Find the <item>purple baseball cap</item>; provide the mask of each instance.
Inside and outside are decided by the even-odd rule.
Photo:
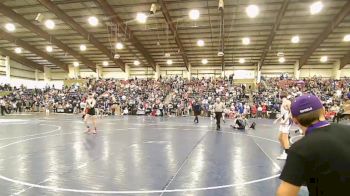
[[[298,116],[302,114],[308,113],[323,108],[323,106],[319,98],[311,94],[305,94],[303,95],[298,97],[292,102],[291,107],[291,112],[293,117]]]

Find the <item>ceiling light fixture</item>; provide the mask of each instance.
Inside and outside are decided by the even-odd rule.
[[[203,47],[205,43],[204,42],[203,40],[198,40],[197,43],[198,46]]]
[[[223,10],[224,8],[224,0],[219,0],[218,7],[219,10]]]
[[[12,23],[8,23],[4,25],[6,26],[5,27],[8,32],[12,32],[16,30],[16,28],[14,24]]]
[[[140,62],[137,60],[135,60],[134,63],[134,65],[138,66],[139,64],[140,66]]]
[[[239,61],[240,64],[244,64],[245,63],[245,59],[244,58],[240,58]]]
[[[310,5],[310,11],[311,15],[314,15],[320,13],[323,8],[323,3],[321,1],[317,1]]]
[[[167,60],[167,62],[165,62],[169,65],[172,65],[173,63],[173,61],[171,60]]]
[[[284,63],[285,62],[285,58],[284,57],[280,57],[279,60],[280,63]]]
[[[348,34],[344,36],[343,41],[348,42],[350,42],[350,34]]]
[[[193,9],[194,10],[190,10],[189,15],[189,16],[191,20],[198,20],[200,16],[200,14],[199,10]]]
[[[102,65],[103,63],[103,66],[108,66],[109,64],[109,62],[107,61],[103,61]]]
[[[35,18],[35,22],[36,21],[40,23],[42,23],[44,18],[44,16],[40,13],[38,13]]]
[[[246,37],[242,39],[242,44],[245,45],[249,45],[250,43],[250,38]]]
[[[117,47],[115,48],[119,50],[124,48],[124,46],[121,42],[117,42],[115,47]]]
[[[87,48],[85,44],[81,44],[80,47],[81,52],[82,51],[86,51]]]
[[[54,29],[55,27],[55,22],[53,20],[49,19],[45,21],[45,26],[49,29]]]
[[[204,63],[204,65],[208,63],[208,60],[206,59],[202,59],[202,61],[201,61],[203,65]]]
[[[74,67],[79,67],[79,62],[73,62]]]
[[[97,18],[94,16],[90,16],[88,19],[88,23],[92,26],[97,26],[99,22]]]
[[[292,43],[299,43],[300,41],[300,37],[296,35],[297,36],[293,36],[291,40]]]
[[[249,5],[246,9],[246,14],[249,16],[247,17],[254,18],[259,15],[259,7],[256,5]]]
[[[324,63],[328,61],[328,56],[322,56],[320,59],[321,62]]]
[[[147,15],[141,12],[139,13],[137,13],[136,18],[136,19],[138,22],[143,24],[146,23],[147,19]]]
[[[159,9],[159,7],[156,3],[152,3],[150,10],[150,12],[148,13],[152,14],[156,14],[157,9]]]
[[[46,51],[50,53],[53,51],[53,47],[51,46],[46,46]]]
[[[22,48],[18,47],[15,48],[15,53],[18,53],[16,54],[22,53]]]

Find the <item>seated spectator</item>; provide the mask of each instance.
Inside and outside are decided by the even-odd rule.
[[[257,116],[258,118],[262,118],[262,113],[263,109],[261,105],[259,105],[257,109]]]

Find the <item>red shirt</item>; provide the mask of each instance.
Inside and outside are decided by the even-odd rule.
[[[254,105],[253,104],[251,108],[252,114],[256,114],[257,110],[256,106]]]
[[[263,105],[262,108],[262,112],[264,112],[262,113],[267,112],[267,108],[266,105]]]

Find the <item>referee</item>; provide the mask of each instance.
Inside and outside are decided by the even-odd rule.
[[[218,99],[217,97],[216,102],[213,107],[215,114],[216,122],[217,126],[217,130],[220,130],[221,129],[220,125],[221,117],[222,119],[222,114],[224,111],[225,107],[224,103],[221,102],[219,97]]]
[[[325,120],[325,110],[319,99],[311,94],[307,94],[299,97],[292,102],[291,109],[293,120],[303,130],[305,137],[292,145],[288,152],[288,157],[280,178],[283,181],[277,191],[277,196],[297,196],[300,188],[303,184],[307,185],[310,196],[346,196],[350,195],[350,126],[335,124],[331,124]]]

